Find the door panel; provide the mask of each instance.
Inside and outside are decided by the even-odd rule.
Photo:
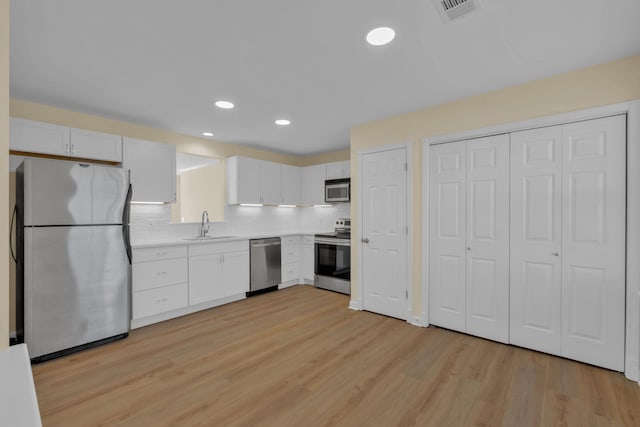
[[[466,253],[465,249],[466,237],[465,227],[466,191],[466,145],[463,141],[430,147],[430,249],[429,275],[430,287],[429,309],[430,323],[443,327],[464,332],[466,328],[466,276],[465,265]]]
[[[390,316],[405,319],[407,315],[407,304],[406,293],[408,289],[407,276],[407,259],[406,210],[407,196],[406,149],[402,148],[377,153],[367,154],[362,157],[363,221],[362,236],[370,241],[362,244],[363,264],[363,309]]]
[[[561,126],[511,133],[511,171],[510,266],[510,340],[512,344],[556,354],[561,353],[561,267],[560,262],[561,240],[561,173],[562,169]]]
[[[40,356],[128,332],[131,318],[130,308],[130,266],[122,239],[122,226],[82,226],[78,227],[55,227],[25,228],[25,340],[28,345],[31,358]]]
[[[508,342],[509,320],[509,159],[509,136],[505,134],[468,141],[466,145],[468,160],[466,178],[467,187],[466,220],[467,239],[466,274],[466,329],[468,333],[503,342]]]
[[[563,243],[562,268],[562,326],[563,336],[562,355],[597,365],[620,371],[624,369],[625,270],[626,142],[626,122],[625,115],[588,121],[563,126],[563,221],[562,225]]]

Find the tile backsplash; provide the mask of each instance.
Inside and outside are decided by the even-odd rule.
[[[327,207],[302,207],[294,208],[272,207],[249,207],[233,205],[225,206],[225,220],[221,222],[210,222],[210,235],[218,235],[279,232],[293,231],[316,232],[332,230],[336,219],[344,217],[350,217],[350,204],[346,203]],[[171,223],[171,205],[156,205],[134,204],[131,207],[131,235],[133,243],[145,241],[192,237],[199,233],[200,224],[194,223]]]

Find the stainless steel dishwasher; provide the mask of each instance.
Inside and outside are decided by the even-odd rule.
[[[249,296],[277,289],[277,287],[281,282],[281,240],[279,236],[275,238],[256,239],[250,240],[250,291],[246,294]]]

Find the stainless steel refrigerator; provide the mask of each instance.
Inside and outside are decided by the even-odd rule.
[[[131,247],[129,237],[129,206],[131,190],[127,171],[120,168],[57,160],[33,158],[25,160],[17,170],[16,183],[17,227],[17,277],[18,299],[24,302],[18,309],[18,332],[22,331],[32,361],[38,362],[127,336],[130,328]]]

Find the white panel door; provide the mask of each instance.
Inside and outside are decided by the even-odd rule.
[[[262,203],[267,204],[281,204],[283,199],[282,194],[282,171],[281,164],[267,161],[262,161],[261,164],[262,170],[261,174],[262,196]]]
[[[101,160],[117,162],[122,162],[122,137],[118,135],[108,134],[81,129],[70,128],[71,156],[80,158]]]
[[[563,126],[563,203],[562,304],[563,356],[620,371],[624,370],[625,290],[626,128],[626,119],[624,115],[582,122]]]
[[[189,256],[189,305],[193,305],[210,301],[221,298],[222,294],[221,277],[222,279],[222,255],[218,254],[207,255]]]
[[[302,169],[296,166],[285,165],[281,165],[282,173],[282,203],[296,205],[301,204],[302,180]]]
[[[176,149],[173,145],[124,137],[123,142],[123,168],[130,170],[132,187],[132,200],[139,202],[175,202],[176,198]]]
[[[398,149],[363,155],[361,176],[362,182],[362,236],[363,306],[366,310],[398,318],[406,319],[408,309],[406,295],[408,288],[407,270],[408,266],[407,253],[406,215],[407,195],[406,148]]]
[[[510,278],[510,342],[516,345],[555,354],[561,354],[561,268],[560,255],[561,251],[562,151],[561,126],[556,126],[511,133],[511,165]]]
[[[430,252],[430,268],[429,279],[430,296],[429,301],[430,323],[447,328],[464,332],[466,328],[465,324],[466,310],[466,276],[465,272],[466,244],[466,226],[465,222],[466,200],[466,145],[463,141],[434,146],[430,148]]]
[[[466,332],[489,339],[507,343],[509,338],[509,134],[505,134],[471,140],[466,143],[466,183],[467,187],[466,220],[467,253],[466,260]]]
[[[248,251],[226,253],[222,255],[222,262],[221,297],[228,297],[245,293],[249,291],[250,281],[250,264]]]

